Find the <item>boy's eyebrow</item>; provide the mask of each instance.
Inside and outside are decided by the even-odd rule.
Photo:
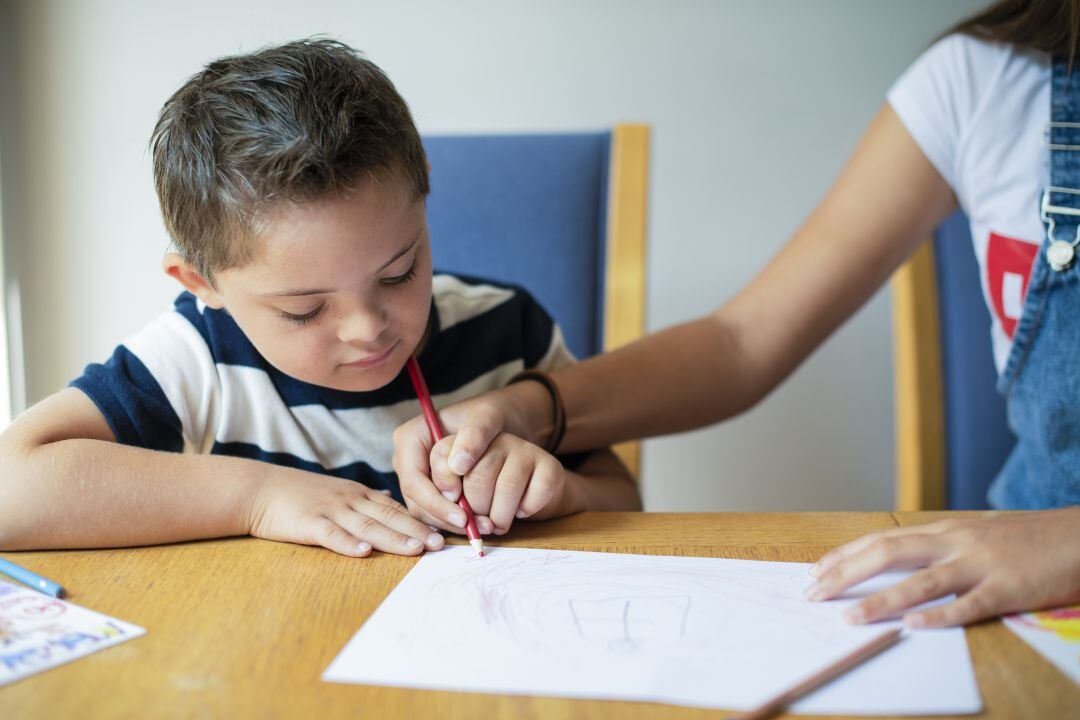
[[[423,228],[421,228],[411,242],[397,253],[389,260],[384,265],[379,268],[380,272],[406,254],[415,247],[420,240],[423,232]]]
[[[269,298],[275,297],[310,296],[308,295],[328,294],[334,292],[332,289],[326,289],[317,288],[313,289],[289,289],[282,291],[265,293],[261,296]],[[377,270],[380,272],[413,249],[419,242],[423,233],[422,227],[412,241],[398,252],[382,266]]]

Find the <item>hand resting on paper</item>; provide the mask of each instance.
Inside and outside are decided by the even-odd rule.
[[[818,582],[806,592],[810,600],[826,600],[836,597],[849,588],[884,571],[923,568],[892,588],[871,595],[847,612],[847,619],[858,624],[901,616],[910,628],[940,627],[972,623],[1003,614],[1065,605],[1080,602],[1080,506],[1062,509],[1019,513],[978,519],[948,520],[926,525],[900,528],[867,535],[828,552],[810,571]],[[954,593],[958,596],[955,600],[919,611],[908,611],[916,605]]]

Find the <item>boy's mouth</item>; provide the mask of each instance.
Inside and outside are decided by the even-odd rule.
[[[352,362],[344,363],[347,367],[359,368],[363,369],[372,367],[380,364],[390,357],[398,345],[400,341],[397,341],[385,350],[375,355],[369,355]]]

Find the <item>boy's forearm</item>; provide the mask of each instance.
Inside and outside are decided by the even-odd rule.
[[[267,475],[283,469],[240,458],[160,452],[98,440],[74,439],[53,442],[17,452],[5,447],[4,457],[8,465],[0,482],[0,547],[5,550],[146,545],[194,539],[248,534],[252,505]]]

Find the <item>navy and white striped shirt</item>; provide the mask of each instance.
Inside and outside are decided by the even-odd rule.
[[[388,489],[401,501],[400,487],[391,466],[393,429],[421,412],[405,371],[387,385],[371,392],[347,392],[305,383],[275,369],[258,352],[227,312],[208,308],[187,291],[177,298],[174,307],[118,347],[105,364],[92,364],[71,385],[86,393],[105,417],[118,442],[151,449],[238,456],[355,480],[375,489]],[[524,368],[556,369],[574,361],[558,327],[545,310],[522,288],[440,273],[433,278],[433,324],[419,360],[437,408],[503,385]]]

